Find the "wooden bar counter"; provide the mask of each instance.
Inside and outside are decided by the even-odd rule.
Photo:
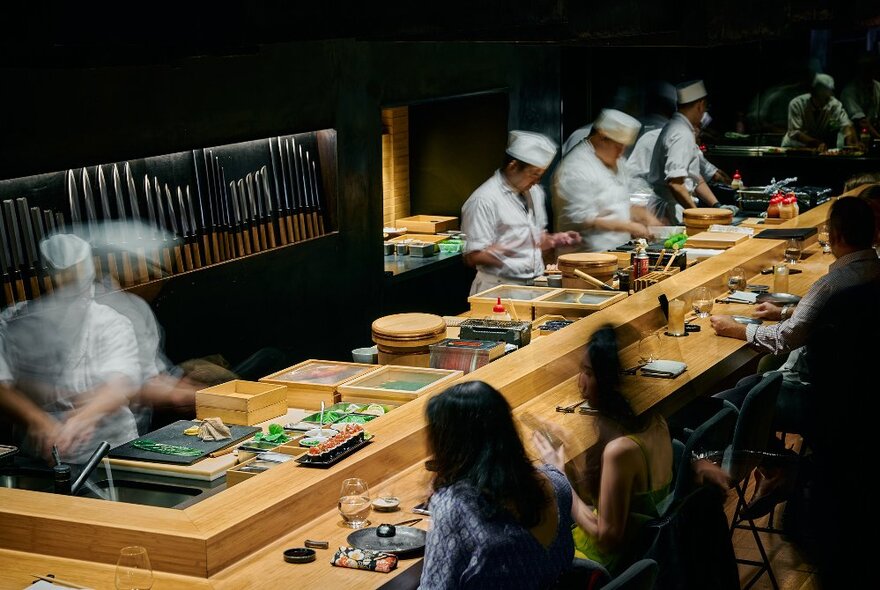
[[[130,544],[147,546],[156,576],[154,590],[182,588],[255,588],[269,582],[284,586],[378,588],[419,561],[404,559],[391,575],[332,567],[329,559],[351,530],[342,528],[335,505],[343,478],[362,477],[377,491],[379,483],[392,480],[403,509],[390,514],[371,513],[372,523],[403,521],[412,517],[409,509],[424,498],[429,478],[422,464],[427,457],[424,411],[427,398],[418,398],[370,424],[375,441],[331,469],[309,469],[293,463],[284,464],[181,510],[137,505],[11,489],[0,489],[0,588],[25,588],[33,579],[30,574],[54,573],[57,577],[97,588],[113,588],[114,567],[120,548]],[[555,412],[555,407],[578,400],[576,377],[585,342],[597,327],[608,322],[617,328],[624,366],[635,365],[639,335],[645,329],[660,330],[666,325],[656,298],[663,292],[671,301],[705,284],[717,298],[726,292],[726,272],[735,265],[744,267],[749,278],[766,283],[773,279],[758,272],[782,258],[785,240],[751,239],[632,296],[465,376],[463,380],[481,379],[501,390],[518,415],[524,412],[556,421],[574,434],[566,447],[570,456],[578,456],[595,441],[589,417]],[[663,357],[687,362],[688,370],[675,380],[625,376],[624,389],[639,412],[656,407],[668,414],[697,396],[714,391],[717,382],[755,360],[757,353],[742,341],[715,336],[707,319],[698,320],[703,330],[683,338],[665,337]],[[790,276],[790,291],[803,295],[834,259],[821,253],[814,236],[807,240],[801,274]],[[330,550],[319,550],[316,562],[300,565],[284,563],[282,550],[303,545],[305,538],[329,540]],[[829,202],[774,228],[817,226],[827,219]],[[715,303],[713,313],[748,313],[748,307]],[[427,527],[427,518],[416,526]]]

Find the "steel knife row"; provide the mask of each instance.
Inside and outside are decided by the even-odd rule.
[[[53,277],[40,253],[39,244],[43,237],[65,228],[65,221],[62,213],[34,206],[30,207],[26,198],[3,200],[0,206],[0,270],[3,294],[2,299],[6,306],[37,297],[42,293],[52,293],[54,289]]]

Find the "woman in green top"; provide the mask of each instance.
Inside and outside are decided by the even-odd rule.
[[[641,526],[647,519],[659,515],[657,506],[669,495],[672,475],[673,454],[670,435],[665,420],[659,413],[651,412],[636,415],[620,390],[620,364],[616,337],[612,328],[606,325],[594,333],[587,345],[581,366],[578,382],[583,397],[598,413],[595,424],[599,442],[587,451],[584,481],[573,482],[575,491],[572,513],[576,525],[573,529],[576,550],[583,556],[603,564],[612,572],[626,567],[632,559]],[[563,470],[565,461],[563,447],[553,448],[544,437],[535,435],[533,440],[544,461]],[[565,439],[565,433],[559,433],[560,441]]]

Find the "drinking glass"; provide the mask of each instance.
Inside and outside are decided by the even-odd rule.
[[[115,583],[117,590],[147,590],[151,588],[153,583],[153,576],[149,558],[146,548],[141,546],[128,546],[121,549],[116,568]]]
[[[822,253],[830,253],[831,251],[829,240],[830,242],[828,224],[821,224],[818,229],[818,236],[817,238],[818,242],[822,247]]]
[[[341,489],[338,506],[339,511],[343,519],[343,524],[348,527],[358,529],[370,524],[367,518],[371,510],[371,502],[368,487],[365,481],[359,478],[344,479]]]
[[[692,307],[694,311],[701,319],[709,316],[713,307],[713,299],[710,290],[704,286],[696,289],[692,299]]]
[[[728,290],[732,293],[737,290],[744,291],[747,285],[745,271],[743,267],[735,267],[728,273],[727,286]]]
[[[795,238],[788,239],[784,255],[786,263],[792,264],[796,263],[800,260],[802,251],[801,244],[799,240]]]
[[[661,337],[659,332],[650,330],[646,330],[641,333],[638,345],[638,350],[640,361],[645,363],[655,361],[660,358],[661,344]]]

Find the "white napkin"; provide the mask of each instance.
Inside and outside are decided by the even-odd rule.
[[[738,290],[727,296],[727,300],[738,302],[752,304],[756,303],[757,293]]]
[[[686,370],[687,366],[685,363],[671,360],[657,360],[644,365],[641,369],[643,375],[648,376],[653,376],[673,378],[678,376]]]

